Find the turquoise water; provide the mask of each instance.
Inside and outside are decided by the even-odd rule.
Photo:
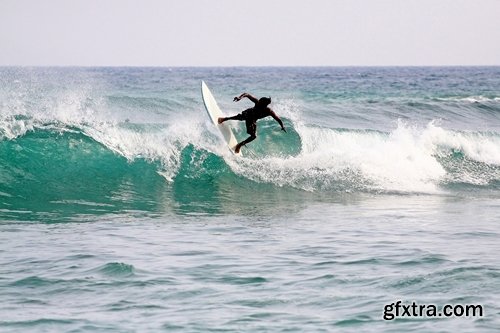
[[[392,332],[411,331],[496,331],[500,324],[500,263],[499,254],[500,181],[500,67],[445,68],[400,68],[0,68],[0,332],[87,332],[334,331]],[[200,94],[200,81],[205,79],[226,114],[235,114],[250,106],[248,101],[233,103],[231,98],[245,91],[273,98],[272,108],[281,116],[289,132],[285,134],[272,119],[258,121],[258,138],[243,150],[243,159],[232,156],[206,116]],[[468,318],[430,318],[402,317],[391,321],[383,320],[384,305],[397,302],[427,304],[482,304],[485,315]],[[232,123],[238,139],[247,138],[242,123]]]

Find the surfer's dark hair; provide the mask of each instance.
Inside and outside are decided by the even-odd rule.
[[[270,104],[272,100],[271,101],[271,97],[263,97],[259,99],[259,104],[263,104],[267,106],[268,105]]]

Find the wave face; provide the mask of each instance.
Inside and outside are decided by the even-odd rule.
[[[500,191],[500,97],[494,94],[500,86],[498,68],[398,69],[321,68],[313,69],[160,69],[156,68],[126,69],[86,68],[49,69],[0,68],[0,181],[1,213],[4,218],[32,213],[51,214],[55,212],[106,213],[126,210],[139,211],[174,210],[180,207],[189,212],[223,206],[238,206],[242,201],[259,204],[268,200],[289,200],[311,195],[327,196],[354,193],[498,195]],[[206,116],[199,94],[199,82],[203,77],[210,84],[223,110],[230,115],[248,107],[249,103],[231,104],[231,97],[245,90],[273,97],[273,108],[284,120],[288,133],[284,134],[273,120],[259,120],[258,139],[245,148],[243,158],[236,158],[230,154]],[[240,141],[247,136],[242,124],[234,121],[233,126]]]

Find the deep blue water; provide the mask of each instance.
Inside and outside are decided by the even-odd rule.
[[[500,263],[499,254],[500,188],[500,67],[389,68],[0,68],[0,332],[89,332],[326,331],[398,332],[403,331],[496,331],[500,324]],[[272,118],[258,121],[258,138],[243,149],[243,158],[233,157],[206,116],[200,94],[200,80],[207,82],[223,111],[231,116],[251,106],[249,101],[232,102],[233,97],[244,92],[273,98],[272,109],[285,121],[286,134]],[[390,321],[383,320],[384,305],[397,302],[425,304],[482,304],[485,312],[481,318],[426,318],[404,317]],[[231,123],[239,141],[247,137],[243,123]]]

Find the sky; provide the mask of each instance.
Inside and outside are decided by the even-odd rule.
[[[0,0],[0,66],[293,66],[392,66],[489,65],[500,65],[500,0],[220,0]]]

